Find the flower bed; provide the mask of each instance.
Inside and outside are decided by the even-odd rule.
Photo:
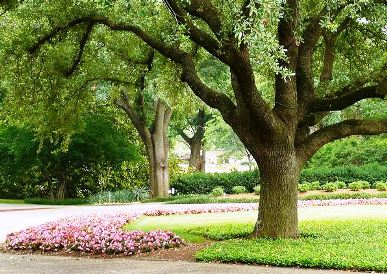
[[[177,247],[182,243],[182,239],[171,232],[155,231],[148,232],[136,231],[124,232],[120,228],[129,221],[133,220],[138,216],[131,214],[120,213],[120,214],[97,216],[83,216],[64,218],[54,222],[50,222],[7,235],[6,243],[9,249],[20,250],[62,251],[69,252],[75,251],[79,252],[97,254],[113,254],[122,253],[126,255],[131,255],[142,252],[149,252],[161,248]]]
[[[298,207],[303,207],[324,206],[336,206],[357,205],[383,205],[387,204],[387,198],[372,198],[368,199],[345,199],[323,200],[311,200],[299,201],[298,203]]]

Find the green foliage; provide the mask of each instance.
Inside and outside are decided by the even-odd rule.
[[[61,200],[56,200],[40,198],[25,198],[24,201],[25,204],[33,204],[52,205],[80,205],[87,204],[89,203],[87,199],[81,198],[69,198]]]
[[[307,165],[308,168],[313,167],[317,168],[324,167],[331,167],[353,165],[363,165],[372,163],[376,163],[380,165],[387,165],[387,137],[383,134],[382,136],[368,137],[352,137],[330,143],[321,148],[310,160]]]
[[[113,180],[114,169],[118,169],[123,161],[129,161],[138,158],[138,154],[136,146],[130,142],[129,136],[114,126],[107,113],[95,113],[85,119],[84,131],[74,134],[69,143],[67,151],[58,150],[58,143],[45,141],[41,143],[35,139],[33,130],[14,127],[6,127],[0,128],[0,157],[5,160],[0,162],[0,194],[4,197],[43,197],[60,199],[59,194],[64,185],[65,197],[86,197],[102,189],[117,188],[122,188],[118,180]]]
[[[320,190],[321,188],[320,182],[318,181],[314,181],[310,183],[307,183],[307,184],[309,188],[309,190]]]
[[[110,191],[106,191],[102,192],[92,195],[88,198],[88,201],[92,204],[116,203],[128,203],[138,201],[142,201],[148,198],[149,198],[149,190],[145,187],[134,187],[130,189],[126,189],[112,192]]]
[[[211,192],[211,195],[215,197],[223,196],[224,195],[224,191],[223,187],[219,186],[215,187]]]
[[[257,178],[258,171],[254,171],[252,172],[242,172],[220,173],[203,173],[197,172],[189,174],[183,174],[171,182],[171,187],[173,187],[181,194],[208,194],[217,186],[222,186],[226,193],[231,193],[233,187],[237,185],[244,186],[248,192],[253,192],[253,188],[257,183]]]
[[[371,188],[371,184],[369,182],[365,181],[361,181],[362,185],[363,185],[363,189],[370,189]]]
[[[387,258],[385,254],[385,229],[387,224],[386,220],[354,220],[352,221],[312,221],[300,223],[301,237],[297,239],[238,239],[219,242],[196,253],[196,259],[202,261],[210,261],[269,265],[293,267],[364,270],[373,271],[387,271]],[[191,229],[190,233],[196,233],[218,240],[229,239],[235,237],[245,237],[253,228],[253,224],[243,225],[231,225],[224,230],[215,225]]]
[[[375,188],[379,191],[387,191],[387,182],[378,182],[375,184]]]
[[[338,187],[337,183],[330,182],[323,185],[323,190],[327,192],[333,192],[337,190],[338,188]]]
[[[248,192],[254,192],[253,188],[259,181],[259,175],[258,171],[248,171],[244,172],[218,173],[211,174],[209,173],[201,173],[183,174],[179,176],[171,182],[171,187],[173,187],[181,194],[209,194],[215,186],[221,186],[224,188],[226,193],[231,193],[234,186],[240,185],[245,187]],[[331,182],[336,182],[340,181],[347,184],[358,180],[362,180],[370,182],[385,180],[385,174],[387,174],[387,166],[382,166],[375,164],[368,164],[370,165],[358,166],[341,166],[329,168],[327,167],[302,169],[300,181],[303,182],[312,182],[310,183],[301,183],[303,184],[307,184],[310,190],[316,190],[321,189],[322,185]],[[345,186],[341,182],[340,186]]]
[[[356,193],[331,193],[313,194],[309,194],[304,196],[300,196],[298,200],[325,200],[346,199],[360,199],[381,198],[387,198],[387,193],[371,193],[360,192]]]
[[[260,189],[261,189],[260,185],[258,185],[254,187],[253,190],[256,195],[260,195]]]
[[[259,200],[259,198],[230,198],[221,196],[217,197],[216,197],[209,195],[194,195],[190,196],[184,196],[181,198],[174,198],[167,202],[167,204],[203,204],[222,203],[257,203]]]
[[[345,182],[341,181],[337,181],[336,183],[339,189],[345,189],[347,186]]]
[[[232,189],[232,193],[236,194],[240,194],[248,192],[247,191],[247,189],[243,186],[241,186],[237,185],[239,186],[234,186]]]
[[[352,190],[353,191],[361,191],[359,190],[363,189],[363,181],[356,181],[354,182],[353,182],[349,184],[348,183],[348,188]]]
[[[301,192],[308,192],[306,191],[310,190],[309,188],[309,184],[305,183],[301,183],[303,184],[298,184],[298,191]]]
[[[331,167],[307,168],[301,171],[301,181],[307,181],[309,182],[318,181],[322,184],[329,182],[342,181],[348,184],[349,183],[359,180],[362,180],[370,182],[374,182],[384,180],[387,173],[387,165],[369,164],[361,166],[341,166]]]

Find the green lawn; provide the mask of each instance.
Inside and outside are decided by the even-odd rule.
[[[216,261],[220,262],[258,264],[282,266],[297,266],[301,267],[387,271],[387,219],[333,220],[326,220],[300,221],[300,229],[303,235],[298,239],[250,239],[246,238],[252,230],[254,221],[256,217],[256,211],[245,212],[187,215],[179,215],[148,217],[143,217],[126,226],[125,229],[132,230],[138,229],[147,231],[158,229],[170,230],[189,242],[200,242],[210,239],[217,241],[211,246],[200,251],[196,255],[196,259],[202,261]]]
[[[0,204],[23,204],[25,203],[24,200],[16,199],[0,199]]]
[[[150,217],[142,217],[125,226],[124,230],[139,230],[148,231],[161,229],[173,231],[184,239],[188,241],[197,243],[205,241],[205,237],[195,232],[191,233],[190,229],[195,228],[199,228],[203,226],[203,224],[212,225],[224,225],[236,223],[242,224],[247,222],[253,223],[253,221],[257,216],[257,211],[240,211],[242,212],[220,213],[209,213],[203,214],[181,215],[158,216]]]

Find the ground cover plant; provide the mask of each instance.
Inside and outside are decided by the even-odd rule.
[[[301,238],[297,239],[234,239],[217,243],[196,253],[196,259],[202,261],[213,261],[235,263],[242,263],[284,266],[293,266],[319,268],[347,269],[382,271],[387,271],[387,261],[386,252],[387,240],[386,236],[387,230],[387,220],[357,220],[331,221],[304,221],[300,223]],[[253,223],[230,225],[226,227],[206,226],[190,230],[191,233],[196,233],[213,239],[222,240],[247,236],[253,228]]]

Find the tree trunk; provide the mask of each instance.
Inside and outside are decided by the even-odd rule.
[[[203,171],[204,169],[203,162],[203,158],[201,154],[202,150],[202,139],[196,138],[192,138],[192,140],[190,144],[190,151],[189,167],[194,167],[195,169],[195,171]]]
[[[66,193],[67,184],[66,180],[62,180],[59,185],[57,192],[56,199],[57,197],[57,200],[61,201],[65,199]]]
[[[150,183],[151,193],[152,197],[168,197],[169,183],[168,160],[168,149],[169,148],[165,147],[164,141],[161,136],[153,134],[152,137],[152,151],[148,152],[150,159],[149,158],[150,176]]]
[[[293,237],[298,237],[299,233],[298,228],[298,217],[297,212],[298,192],[297,188],[300,175],[300,168],[295,153],[277,153],[269,152],[266,157],[260,157],[259,165],[261,180],[261,184],[258,219],[254,230],[252,234],[253,237],[270,237],[275,238],[282,237],[286,238]]]

